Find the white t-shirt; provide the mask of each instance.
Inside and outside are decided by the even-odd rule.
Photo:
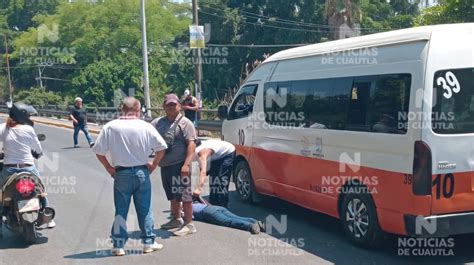
[[[94,145],[93,150],[96,154],[105,156],[110,151],[112,161],[111,162],[112,166],[130,167],[144,165],[149,162],[149,155],[154,152],[163,150],[168,147],[163,139],[152,125],[144,121],[139,119],[119,118],[108,123],[103,127]]]
[[[214,161],[223,158],[223,157],[232,153],[235,151],[235,146],[230,143],[224,141],[218,140],[206,140],[202,141],[200,146],[196,147],[195,151],[196,157],[197,160],[197,155],[201,150],[206,149],[211,149],[213,152],[212,157],[211,155],[210,161]]]
[[[21,125],[15,128],[7,128],[5,123],[0,125],[0,139],[3,143],[4,151],[4,164],[29,164],[34,165],[34,158],[31,153],[32,150],[39,154],[43,152],[41,145],[36,134],[32,126],[26,125]]]

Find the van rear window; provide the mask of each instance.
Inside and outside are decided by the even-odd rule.
[[[432,128],[435,133],[444,134],[455,134],[474,133],[474,68],[467,68],[465,69],[456,69],[440,70],[435,73],[433,86],[434,92],[432,114]]]

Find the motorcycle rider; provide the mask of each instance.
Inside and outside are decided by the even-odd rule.
[[[3,142],[4,154],[4,165],[2,170],[0,173],[0,188],[2,188],[9,176],[15,173],[24,172],[29,172],[40,178],[40,174],[34,163],[34,158],[38,159],[42,154],[43,151],[36,133],[33,128],[33,123],[30,118],[31,115],[36,115],[37,111],[31,106],[21,103],[14,103],[10,109],[9,113],[9,117],[5,123],[0,125],[0,141]],[[40,199],[43,208],[47,206],[48,202],[45,196]],[[52,228],[56,226],[54,219],[47,224],[47,228]]]

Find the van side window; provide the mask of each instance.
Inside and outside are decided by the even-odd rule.
[[[351,89],[349,109],[347,122],[345,130],[360,131],[367,131],[379,133],[402,134],[406,134],[406,124],[407,120],[405,118],[409,109],[409,98],[411,82],[411,74],[386,74],[388,75],[368,76],[355,78]]]
[[[248,117],[253,111],[257,89],[257,85],[252,85],[250,86],[246,86],[240,89],[236,96],[236,97],[229,111],[228,120],[238,119],[241,118]]]
[[[375,91],[371,97],[369,122],[372,132],[400,134],[405,134],[407,130],[407,119],[409,102],[409,98],[411,82],[411,75],[407,74],[396,74],[392,75],[382,75],[377,77]]]
[[[266,83],[264,89],[264,110],[267,123],[281,126],[317,129],[327,129],[397,134],[405,134],[407,125],[406,117],[408,113],[411,81],[411,74],[387,74],[383,75],[364,76],[280,82]]]
[[[264,91],[264,107],[265,119],[267,123],[275,125],[282,126],[291,127],[298,126],[299,119],[294,111],[295,105],[299,105],[303,104],[304,98],[292,97],[292,82],[273,82],[265,84]]]
[[[358,81],[357,79],[355,79],[350,91],[350,97],[348,113],[346,125],[345,130],[360,131],[370,131],[370,126],[367,121],[369,102],[369,97],[372,84],[371,80]]]

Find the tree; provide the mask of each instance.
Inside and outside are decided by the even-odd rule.
[[[31,68],[39,64],[54,62],[45,68],[44,75],[71,81],[67,82],[47,81],[48,89],[60,93],[72,95],[81,92],[91,101],[95,101],[99,105],[111,105],[113,101],[113,91],[117,89],[127,90],[132,87],[139,91],[141,85],[142,67],[142,57],[140,10],[139,0],[110,0],[93,4],[82,1],[60,4],[55,13],[50,15],[42,14],[37,15],[32,19],[39,26],[28,30],[16,39],[14,43],[15,51],[12,55],[15,64],[21,64],[21,60],[31,62],[28,66],[16,69],[16,77],[15,82],[18,86],[27,87],[35,85],[34,79],[38,69]],[[158,90],[160,86],[174,86],[164,77],[170,74],[171,69],[169,61],[163,60],[161,56],[166,56],[168,52],[160,48],[169,44],[178,36],[185,32],[190,22],[189,18],[183,16],[183,8],[172,5],[165,0],[147,1],[147,24],[149,51],[150,78],[151,90]],[[40,42],[39,37],[45,34],[41,27],[45,27],[47,33],[56,29],[55,33],[57,38],[45,38]]]
[[[348,34],[351,35],[355,30],[355,24],[361,20],[362,13],[360,7],[360,3],[356,0],[326,0],[326,15],[328,20],[328,24],[330,29],[330,39],[335,40],[341,38],[341,36]],[[352,33],[348,32],[348,33],[341,32],[342,27],[345,24],[351,29]]]
[[[438,5],[424,9],[420,15],[416,19],[416,25],[428,25],[448,23],[457,23],[474,22],[474,8],[472,0],[439,0]]]

